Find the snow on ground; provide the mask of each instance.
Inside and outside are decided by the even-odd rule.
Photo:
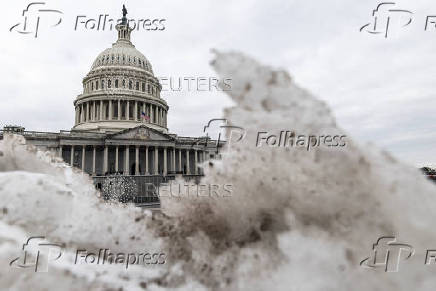
[[[370,145],[360,145],[338,127],[328,107],[305,90],[298,87],[287,72],[265,66],[242,54],[217,52],[212,64],[219,76],[232,76],[232,91],[226,91],[237,105],[224,111],[224,115],[233,125],[243,127],[246,132],[245,138],[233,144],[222,160],[204,164],[206,175],[202,183],[233,185],[230,197],[162,198],[162,212],[153,212],[122,204],[102,202],[89,177],[69,167],[49,153],[41,153],[26,145],[23,137],[6,135],[0,146],[0,288],[10,290],[155,290],[177,289],[186,290],[435,290],[435,266],[425,265],[425,251],[436,247],[436,233],[432,230],[436,215],[435,186],[426,180],[420,173]],[[380,236],[397,236],[399,242],[411,244],[416,252],[408,261],[402,258],[399,272],[391,273],[361,267],[360,262],[371,254],[372,246]],[[8,263],[20,255],[23,244],[30,236],[44,236],[48,242],[63,244],[62,257],[50,263],[47,273],[36,273],[30,268],[15,268]],[[74,264],[77,249],[97,251],[106,248],[115,253],[163,252],[166,256],[165,264],[153,265],[108,265]],[[341,147],[316,146],[309,150],[305,147],[275,147],[266,145],[256,146],[258,132],[278,135],[286,129],[306,136],[345,135],[346,145]]]

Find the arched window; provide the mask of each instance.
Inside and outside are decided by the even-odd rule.
[[[145,92],[145,83],[142,83],[142,92]]]
[[[118,88],[118,79],[116,79],[115,82],[115,88]]]
[[[139,83],[137,80],[136,85],[135,87],[137,88],[135,89],[139,91]]]
[[[108,79],[108,83],[106,84],[108,84],[108,88],[111,88],[111,79]]]
[[[129,80],[129,89],[132,89],[133,84],[132,86],[132,82],[133,81]]]
[[[96,90],[100,89],[99,88],[99,83],[100,82],[96,81]]]
[[[91,89],[93,92],[94,88],[94,82],[91,82]]]
[[[122,81],[122,87],[125,88],[126,87],[126,83],[124,79]]]

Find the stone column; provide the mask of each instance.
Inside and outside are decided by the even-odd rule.
[[[198,175],[198,162],[197,155],[197,151],[195,148],[194,153],[194,164],[195,168],[194,171],[195,175]]]
[[[139,146],[135,146],[135,175],[139,175],[140,174],[139,171]]]
[[[113,116],[112,107],[112,100],[109,100],[109,120],[112,120]]]
[[[96,173],[96,146],[93,146],[93,157],[92,170],[92,174],[95,175]]]
[[[164,147],[164,160],[163,175],[166,176],[167,174],[167,147]]]
[[[176,152],[175,146],[172,150],[172,171],[175,172],[176,170],[176,157],[175,150]]]
[[[75,146],[71,145],[71,151],[70,160],[70,164],[73,168],[74,164],[74,147]]]
[[[105,146],[104,148],[104,152],[103,169],[103,175],[107,175],[106,174],[108,171],[108,146]]]
[[[89,102],[87,102],[86,105],[86,116],[85,121],[89,121]]]
[[[156,146],[154,152],[155,152],[154,163],[154,174],[157,175],[158,173],[158,149]]]
[[[118,120],[121,120],[121,108],[120,99],[118,99]]]
[[[81,167],[82,171],[85,171],[85,157],[86,147],[84,144],[82,147],[82,160]]]
[[[150,123],[154,123],[154,111],[153,106],[154,105],[150,104]]]
[[[103,100],[100,100],[100,110],[99,114],[100,112],[99,116],[100,114],[99,119],[102,120],[103,120]]]
[[[181,149],[178,150],[179,156],[178,171],[182,171],[182,153]]]
[[[129,120],[130,117],[128,116],[130,116],[129,101],[127,101],[126,106],[126,120]]]
[[[59,147],[59,157],[62,159],[63,146],[61,144]]]
[[[139,102],[135,101],[134,106],[134,113],[133,117],[135,118],[133,118],[136,122],[138,119],[137,120],[138,107],[138,103]]]
[[[190,170],[189,155],[189,150],[185,150],[186,152],[186,166],[187,170],[186,174],[189,175],[190,175]]]
[[[126,145],[125,150],[125,160],[124,171],[124,175],[128,175],[130,174],[129,169],[129,147],[130,146]]]
[[[119,147],[117,144],[115,151],[115,172],[118,172],[119,170],[118,166],[119,162]]]
[[[155,106],[155,110],[156,120],[156,124],[159,124],[159,116],[158,112],[159,110],[158,106]]]

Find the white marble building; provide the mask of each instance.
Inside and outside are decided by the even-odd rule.
[[[161,96],[161,86],[154,74],[150,63],[142,53],[137,50],[130,40],[131,30],[124,15],[122,22],[116,26],[119,38],[112,46],[99,54],[93,63],[90,72],[83,78],[83,93],[78,96],[74,102],[75,114],[75,123],[72,129],[68,131],[62,130],[58,133],[26,131],[21,127],[7,126],[0,133],[0,138],[7,132],[15,132],[23,135],[28,143],[42,149],[56,152],[68,163],[93,176],[97,182],[109,175],[116,173],[146,179],[152,177],[159,177],[161,182],[178,173],[191,178],[202,174],[198,164],[214,156],[217,152],[216,142],[205,138],[181,137],[169,132],[167,126],[167,119],[169,108],[166,102]]]

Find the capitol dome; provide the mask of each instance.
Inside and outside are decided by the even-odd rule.
[[[150,63],[144,55],[135,48],[133,44],[118,40],[117,42],[112,45],[112,47],[105,50],[97,56],[91,68],[91,70],[95,69],[102,66],[117,66],[117,65],[134,67],[145,70],[153,75],[152,67]]]
[[[109,48],[100,53],[93,63],[89,72],[83,79],[83,93],[78,96],[74,102],[76,115],[73,130],[108,132],[115,132],[145,124],[149,127],[167,133],[167,119],[168,105],[160,96],[162,86],[153,73],[152,66],[145,56],[135,48],[130,39],[131,29],[126,18],[123,17],[122,22],[116,26],[118,37],[117,41]]]

